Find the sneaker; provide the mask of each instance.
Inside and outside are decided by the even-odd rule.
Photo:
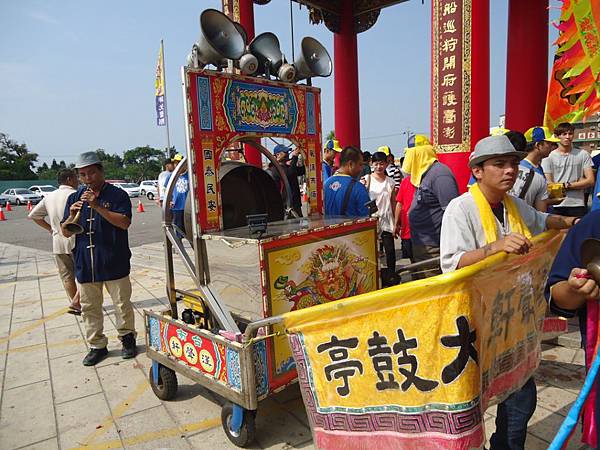
[[[93,366],[100,362],[108,356],[108,352],[107,348],[99,348],[101,349],[92,348],[83,360],[83,366]]]
[[[128,333],[130,334],[125,335],[121,338],[122,344],[122,348],[121,355],[123,359],[129,359],[134,358],[137,354],[136,340],[133,333]]]

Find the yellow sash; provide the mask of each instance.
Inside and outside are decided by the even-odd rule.
[[[477,182],[468,189],[473,197],[479,212],[487,244],[497,241],[500,237],[498,237],[496,220],[495,216],[489,203],[481,191]],[[502,202],[506,210],[507,215],[511,232],[519,233],[531,240],[532,236],[527,226],[523,221],[518,209],[516,205],[508,194],[505,194]]]

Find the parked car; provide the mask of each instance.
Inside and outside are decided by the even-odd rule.
[[[140,186],[134,183],[124,183],[116,182],[112,184],[124,190],[128,193],[129,197],[138,197],[140,194]]]
[[[8,196],[4,195],[5,194],[0,194],[0,207],[5,207],[7,203],[8,200]]]
[[[28,189],[24,188],[11,188],[4,191],[3,194],[11,204],[20,205],[25,204],[29,201],[33,204],[37,204],[44,198],[40,195],[35,193]]]
[[[58,189],[57,188],[51,185],[34,185],[28,188],[31,190],[31,191],[44,197],[51,192],[52,192]]]
[[[158,184],[158,180],[145,180],[140,183],[140,195],[146,195],[149,200],[153,200],[158,194],[158,190],[157,186]]]

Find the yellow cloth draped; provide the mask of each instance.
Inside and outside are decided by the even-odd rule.
[[[415,187],[419,187],[421,182],[422,176],[437,159],[435,151],[431,145],[423,145],[421,146],[407,148],[405,153],[404,160],[402,167],[403,171],[411,175],[411,182]]]
[[[489,203],[481,191],[477,182],[471,186],[469,190],[474,199],[476,205],[479,211],[480,216],[486,240],[487,245],[501,238],[498,234],[495,216]],[[532,236],[527,226],[523,221],[519,211],[515,203],[509,195],[505,194],[502,201],[506,210],[507,215],[511,232],[519,233],[531,240]]]

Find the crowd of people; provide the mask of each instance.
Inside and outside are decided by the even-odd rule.
[[[446,273],[471,265],[500,252],[524,254],[530,250],[532,237],[548,229],[571,229],[551,269],[546,294],[551,310],[567,318],[579,314],[583,342],[586,338],[585,300],[600,298],[600,289],[582,265],[579,255],[582,241],[589,237],[600,238],[600,203],[598,199],[600,184],[595,180],[593,159],[586,151],[573,146],[574,127],[566,122],[556,127],[554,136],[545,126],[532,127],[525,133],[503,130],[479,141],[470,156],[468,165],[472,175],[467,192],[461,195],[455,177],[449,168],[437,160],[434,150],[425,136],[416,136],[405,150],[400,178],[385,172],[387,161],[384,152],[365,155],[356,148],[346,147],[340,153],[340,168],[324,181],[325,215],[365,216],[369,213],[364,206],[369,200],[377,201],[380,237],[387,254],[395,252],[393,238],[390,245],[389,230],[401,240],[402,254],[413,262],[431,261],[433,266],[428,276],[440,271]],[[493,449],[524,449],[527,432],[527,425],[535,410],[537,397],[535,381],[533,377],[498,406],[495,431],[490,442]],[[588,203],[584,193],[595,185],[592,212],[588,214]],[[371,170],[359,170],[369,157]],[[387,256],[388,267],[395,268],[395,261]]]
[[[373,214],[372,203],[376,205],[379,236],[388,271],[395,273],[396,262],[395,239],[399,238],[403,257],[415,262],[424,262],[429,275],[452,272],[501,252],[525,255],[532,247],[531,238],[547,229],[571,229],[550,271],[546,294],[551,310],[563,316],[585,316],[586,300],[600,298],[600,287],[581,264],[579,248],[586,237],[600,238],[600,183],[595,180],[594,161],[586,151],[573,146],[573,125],[564,123],[557,126],[553,134],[543,126],[532,127],[525,133],[504,130],[478,141],[467,162],[472,174],[469,189],[463,194],[450,168],[438,160],[433,147],[425,135],[412,136],[398,167],[390,147],[384,146],[372,154],[351,146],[342,149],[336,139],[328,141],[323,150],[323,184],[325,216],[365,217]],[[82,315],[86,338],[90,349],[82,363],[87,366],[95,365],[107,356],[107,338],[103,331],[103,288],[107,290],[114,304],[117,328],[124,358],[134,358],[137,353],[134,315],[131,301],[130,260],[128,229],[131,224],[131,202],[126,192],[105,181],[102,164],[95,152],[81,153],[74,170],[62,170],[58,177],[60,188],[49,195],[30,212],[30,219],[51,233],[56,264],[69,301],[69,312]],[[536,408],[536,385],[532,378],[499,405],[495,431],[491,439],[492,448],[524,449],[528,421]],[[299,149],[278,145],[274,150],[276,163],[270,166],[271,175],[285,196],[291,190],[290,206],[296,216],[303,216],[298,178],[306,173]],[[176,181],[170,206],[177,231],[185,232],[183,216],[189,185],[188,173],[185,169]],[[164,202],[166,189],[174,167],[183,158],[179,155],[165,163],[165,171],[158,176],[159,203]],[[588,212],[587,190],[593,193],[592,212]],[[581,320],[582,339],[586,343],[586,320]],[[78,224],[83,230],[75,235],[71,224]],[[399,281],[391,277],[386,283],[394,284]]]

